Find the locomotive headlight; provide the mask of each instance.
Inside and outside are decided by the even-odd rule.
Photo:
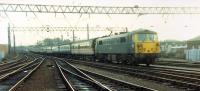
[[[142,45],[143,44],[139,43],[138,42],[137,47],[142,47]]]
[[[160,44],[158,43],[156,43],[156,46],[160,46]]]
[[[143,51],[146,51],[146,48],[144,48]]]

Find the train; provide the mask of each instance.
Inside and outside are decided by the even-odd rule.
[[[53,51],[54,55],[55,53],[59,55],[64,53],[68,53],[66,55],[70,56],[70,58],[77,59],[81,59],[94,61],[109,62],[125,64],[131,64],[136,65],[141,64],[145,64],[148,66],[154,63],[155,59],[159,57],[160,49],[160,42],[159,44],[157,33],[153,31],[146,29],[137,29],[137,30],[129,32],[122,32],[122,33],[109,36],[107,36],[85,40],[80,41],[72,42],[66,48],[64,52],[58,51],[58,49]]]

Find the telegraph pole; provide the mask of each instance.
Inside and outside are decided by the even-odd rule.
[[[63,42],[63,35],[61,35],[61,39]]]
[[[73,36],[73,43],[75,41],[75,37],[74,30],[72,30]]]
[[[16,52],[16,44],[15,46],[16,43],[15,38],[15,34],[13,29],[13,35],[14,47],[14,55]]]
[[[10,23],[8,23],[8,53],[10,56],[11,52],[11,46],[10,33]]]
[[[89,25],[87,23],[87,40],[89,40]]]
[[[128,32],[128,29],[127,26],[125,32]]]

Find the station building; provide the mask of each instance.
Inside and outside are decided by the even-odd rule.
[[[166,41],[162,41],[160,42],[161,50],[161,57],[168,58],[175,58],[184,59],[185,57],[185,50],[187,49],[187,45],[185,41],[170,40],[164,40]]]
[[[200,62],[200,36],[196,36],[198,37],[195,37],[187,41],[187,47],[186,56],[186,60],[190,61],[191,62]]]

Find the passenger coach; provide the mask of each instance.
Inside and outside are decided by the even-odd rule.
[[[91,60],[95,60],[95,47],[94,49],[95,45],[95,40],[97,39],[89,39],[91,40],[86,40],[74,42],[71,43],[71,54],[73,58],[78,59],[84,59]]]

